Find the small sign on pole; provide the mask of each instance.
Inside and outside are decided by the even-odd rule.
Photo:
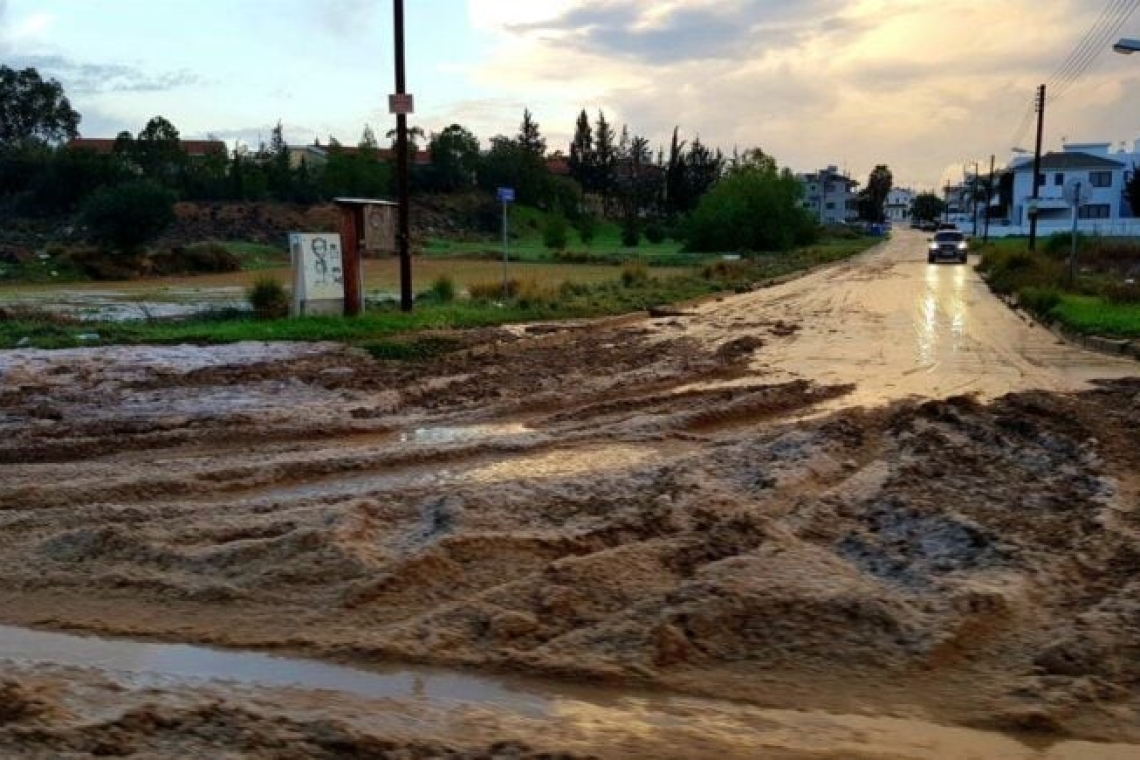
[[[515,202],[515,192],[513,188],[505,187],[499,187],[497,191],[498,198],[502,204],[503,257],[503,268],[502,297],[505,301],[508,296],[509,285],[508,274],[509,243],[508,228],[508,204]]]
[[[414,96],[411,94],[402,93],[389,95],[389,110],[390,114],[399,115],[409,115],[414,113]]]

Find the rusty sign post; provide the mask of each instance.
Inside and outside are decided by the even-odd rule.
[[[393,225],[390,220],[391,212],[396,204],[383,200],[348,198],[338,198],[333,200],[341,214],[340,232],[343,255],[344,313],[348,316],[359,316],[364,310],[363,262],[364,252],[378,254],[395,252],[397,245]]]

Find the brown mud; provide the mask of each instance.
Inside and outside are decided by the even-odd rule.
[[[461,350],[421,363],[386,363],[338,346],[245,346],[17,351],[0,355],[0,622],[306,654],[358,664],[398,662],[481,669],[733,700],[759,707],[899,718],[1032,735],[1046,746],[1061,740],[1140,743],[1140,434],[1140,379],[1132,366],[1083,357],[983,299],[973,276],[936,297],[928,323],[900,342],[885,297],[855,309],[832,270],[785,287],[707,304],[685,317],[480,331],[459,336]],[[192,703],[159,716],[124,713],[107,725],[151,752],[176,753],[175,745],[149,744],[153,724],[189,746],[204,734],[343,741],[338,729],[261,713],[171,692],[157,703]],[[93,752],[60,706],[36,696],[35,679],[18,673],[6,682],[21,726],[33,717],[50,728],[13,733],[0,713],[0,746]],[[905,239],[837,271],[874,273],[901,293],[904,312],[943,286],[914,262]],[[959,374],[923,398],[899,379],[913,359],[933,378]],[[526,758],[532,743],[495,754],[492,743],[521,734],[490,731],[484,753]],[[773,757],[888,756],[830,749],[786,754]],[[437,756],[443,746],[427,741],[401,757]],[[863,349],[838,341],[830,322],[838,319]],[[832,356],[826,373],[812,373],[810,357]],[[891,358],[913,336],[911,360]]]

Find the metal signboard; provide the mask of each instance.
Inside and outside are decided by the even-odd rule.
[[[370,204],[364,207],[364,232],[363,247],[368,253],[377,254],[388,254],[397,252],[396,227],[397,229],[396,207],[391,204]]]
[[[515,191],[513,188],[505,187],[501,187],[497,189],[498,196],[498,200],[503,203],[511,203],[515,201]]]
[[[396,115],[410,115],[414,113],[414,96],[411,94],[393,94],[389,96],[389,113]]]

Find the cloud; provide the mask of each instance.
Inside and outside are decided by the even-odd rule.
[[[999,4],[962,0],[851,0],[847,2],[760,0],[577,0],[560,2],[560,9],[519,18],[482,8],[484,24],[493,19],[497,54],[475,65],[468,76],[481,89],[530,106],[540,120],[552,148],[569,139],[577,110],[604,108],[608,117],[662,145],[676,124],[687,137],[699,132],[704,141],[724,148],[760,146],[798,171],[843,163],[859,178],[880,162],[891,164],[899,182],[933,187],[945,166],[997,152],[1000,163],[1037,84],[1055,70],[1101,12],[1100,0],[1008,0]],[[1083,138],[1120,139],[1129,135],[1087,133],[1096,122],[1106,131],[1120,128],[1129,99],[1137,96],[1135,80],[1104,72],[1109,63],[1091,69],[1052,117],[1058,139],[1070,127]],[[492,1],[470,0],[472,14]]]
[[[162,72],[149,72],[135,66],[120,64],[95,64],[78,61],[59,55],[29,55],[11,57],[16,68],[34,67],[42,74],[58,78],[64,85],[69,94],[130,93],[149,93],[169,91],[203,83],[203,79],[189,70]]]
[[[748,0],[715,4],[703,2],[653,4],[609,1],[584,4],[553,18],[531,23],[505,25],[507,31],[523,35],[536,35],[543,39],[603,55],[654,64],[711,59],[725,60],[763,51],[794,46],[807,37],[823,32],[848,28],[850,24],[833,11],[827,12],[831,4],[813,0],[793,4],[778,0]]]

